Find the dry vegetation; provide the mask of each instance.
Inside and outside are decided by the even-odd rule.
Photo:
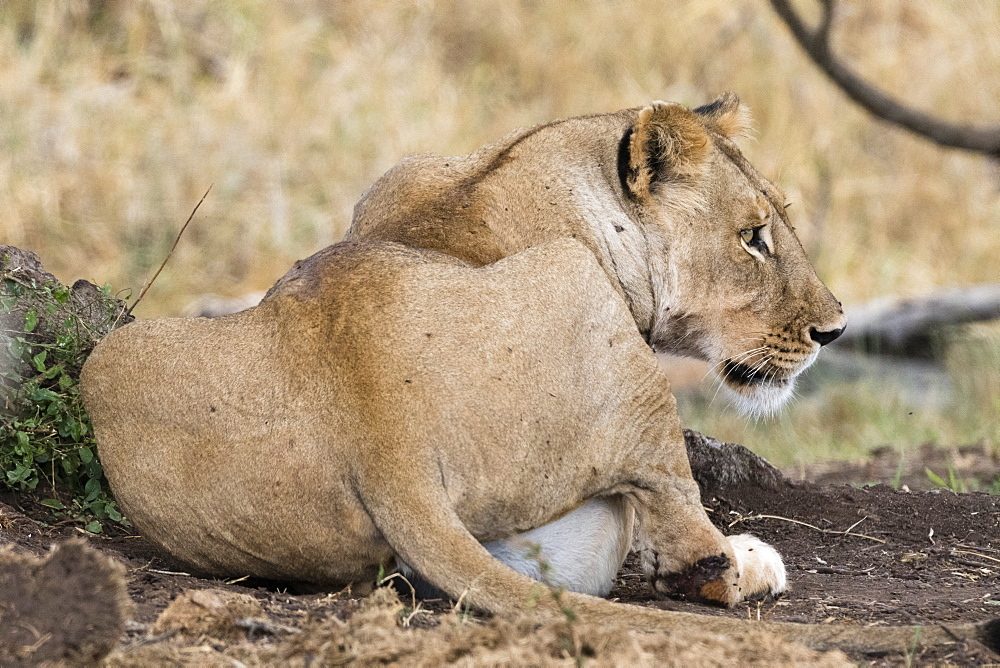
[[[137,291],[165,255],[181,222],[210,183],[215,188],[160,279],[137,311],[141,317],[177,313],[195,296],[209,292],[234,295],[267,288],[293,261],[339,239],[364,188],[401,157],[413,152],[462,153],[517,127],[554,118],[632,106],[657,98],[699,105],[725,90],[736,90],[754,111],[760,136],[745,147],[751,159],[789,193],[798,229],[822,276],[847,305],[892,292],[915,296],[934,286],[997,280],[1000,270],[1000,174],[988,159],[937,147],[873,120],[846,100],[804,57],[765,2],[698,0],[678,2],[481,2],[450,0],[411,2],[250,2],[93,0],[76,2],[40,0],[0,4],[0,241],[33,249],[64,282],[82,276]],[[834,44],[859,72],[914,105],[960,122],[995,123],[1000,92],[1000,4],[972,0],[933,2],[845,2]],[[974,407],[977,415],[1000,410],[1000,399],[992,389]],[[1000,440],[995,424],[954,438]],[[744,427],[699,425],[721,437],[739,438]],[[774,452],[785,453],[810,432],[806,424]],[[837,441],[860,443],[867,435],[848,429]],[[926,421],[931,431],[942,418],[937,414]]]
[[[820,653],[751,627],[731,638],[708,632],[684,634],[643,633],[623,624],[592,624],[569,617],[563,621],[543,623],[530,614],[512,621],[498,618],[482,623],[456,611],[436,617],[426,610],[407,608],[390,588],[380,588],[358,604],[347,622],[333,616],[307,621],[296,634],[267,644],[233,643],[227,646],[211,639],[243,640],[247,634],[232,623],[234,615],[223,609],[223,602],[261,609],[254,597],[204,590],[179,596],[160,616],[154,628],[180,631],[167,643],[118,649],[106,662],[113,667],[161,665],[262,666],[361,665],[452,666],[643,666],[700,667],[736,665],[799,666],[807,665],[817,668],[839,668],[855,665],[839,651]],[[218,597],[215,609],[193,602],[198,598]],[[422,611],[435,622],[424,626],[414,622]]]

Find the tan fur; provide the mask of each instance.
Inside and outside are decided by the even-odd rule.
[[[556,238],[575,238],[588,247],[606,272],[613,288],[625,298],[641,335],[655,350],[699,358],[717,365],[728,388],[749,412],[774,410],[790,393],[796,376],[812,362],[819,347],[808,332],[840,330],[846,322],[839,304],[815,275],[786,216],[784,195],[751,166],[730,138],[747,132],[749,114],[733,94],[695,111],[659,101],[644,108],[554,122],[518,132],[466,156],[446,158],[428,155],[406,158],[372,186],[358,203],[347,239],[384,239],[447,253],[479,265]],[[750,252],[740,241],[741,230],[759,226],[771,252],[765,257]],[[744,364],[756,377],[748,384],[728,361]]]
[[[672,396],[650,346],[722,360],[747,348],[746,338],[761,335],[775,350],[770,369],[781,378],[802,368],[815,352],[807,327],[840,327],[840,308],[811,271],[784,216],[779,193],[748,166],[727,138],[675,104],[539,126],[458,159],[423,157],[405,160],[371,188],[357,208],[349,240],[297,264],[254,309],[217,319],[139,321],[119,329],[98,346],[83,369],[82,387],[109,480],[122,507],[143,534],[200,572],[332,584],[369,580],[399,557],[446,594],[484,610],[505,614],[534,605],[541,614],[560,614],[538,584],[495,560],[480,543],[505,539],[546,525],[597,498],[624,498],[637,514],[643,565],[655,589],[731,604],[759,591],[767,573],[740,573],[733,545],[708,521],[689,467]],[[626,620],[633,628],[734,630],[738,621],[628,607],[580,594],[563,600],[591,620]],[[760,625],[817,645],[903,647],[913,631]],[[772,229],[774,260],[761,261],[740,245],[739,230],[763,214]],[[650,141],[623,141],[641,118]],[[652,153],[663,148],[670,144],[671,163]],[[756,550],[738,558],[753,570]],[[766,193],[766,212],[757,205],[760,191]]]
[[[741,104],[738,97],[731,92],[727,92],[714,103],[703,108],[699,114],[703,123],[714,132],[730,139],[747,136],[752,132],[752,122],[748,108]]]

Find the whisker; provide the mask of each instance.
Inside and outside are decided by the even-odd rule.
[[[766,350],[759,351],[752,354],[746,355],[742,359],[738,359],[734,358],[731,361],[736,364],[739,364],[743,366],[747,366],[748,361],[752,358],[767,354],[770,351]]]
[[[723,379],[719,379],[716,384],[716,388],[710,401],[709,406],[710,410],[713,406],[715,401],[720,391],[724,385]]]
[[[767,351],[769,348],[766,346],[762,346],[744,352],[730,358],[729,359],[734,362],[738,362],[747,357],[756,353],[763,351]]]
[[[755,374],[763,368],[770,360],[774,358],[773,354],[765,357],[755,366],[751,370],[751,374]]]
[[[772,353],[763,358],[758,365],[754,367],[752,373],[756,373],[762,369],[763,369],[765,365],[769,362],[774,359],[774,353]]]
[[[730,358],[721,360],[711,366],[703,377],[702,381],[715,371],[718,367],[723,366],[728,362],[738,363],[741,358],[746,359],[750,356],[755,356],[767,350],[767,345],[738,354],[737,356]]]

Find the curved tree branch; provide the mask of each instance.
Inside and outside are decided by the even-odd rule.
[[[823,14],[820,24],[816,29],[809,29],[792,7],[789,0],[771,0],[772,7],[788,27],[796,40],[809,56],[833,82],[853,100],[869,112],[889,122],[893,123],[944,146],[958,148],[1000,157],[1000,125],[991,127],[960,125],[942,120],[932,115],[912,108],[891,97],[875,86],[863,79],[837,59],[830,49],[829,36],[834,19],[836,0],[822,0]]]

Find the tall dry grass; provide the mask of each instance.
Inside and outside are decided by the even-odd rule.
[[[373,2],[160,0],[13,0],[0,4],[0,241],[35,250],[63,280],[86,277],[137,291],[159,263],[194,203],[211,182],[215,187],[167,268],[138,310],[144,316],[178,313],[193,296],[208,292],[235,295],[267,288],[293,261],[341,238],[362,190],[402,156],[415,152],[462,153],[517,127],[565,116],[622,108],[661,98],[700,105],[724,90],[736,90],[754,111],[760,135],[744,147],[752,160],[790,194],[793,218],[820,274],[846,304],[890,293],[917,295],[933,286],[1000,280],[1000,172],[986,158],[943,149],[876,121],[855,107],[807,61],[763,0],[505,1],[418,0]],[[971,0],[935,2],[854,0],[845,3],[834,47],[866,77],[914,105],[957,121],[1000,123],[1000,3]],[[800,7],[815,14],[811,0],[800,0]]]
[[[216,188],[163,276],[139,309],[145,315],[171,313],[199,292],[239,293],[268,287],[292,261],[340,238],[362,189],[403,155],[421,151],[463,153],[514,128],[558,117],[632,106],[657,98],[700,104],[727,89],[736,90],[754,110],[760,138],[745,147],[754,161],[792,195],[794,219],[823,276],[847,303],[886,293],[918,294],[930,286],[997,279],[1000,274],[1000,174],[985,158],[940,149],[873,120],[854,107],[807,62],[763,1],[515,2],[238,2],[138,0],[4,2],[0,18],[0,240],[36,250],[61,278],[88,276],[124,287],[140,288],[198,197],[211,182]],[[960,121],[1000,122],[1000,4],[969,0],[948,3],[852,2],[845,7],[835,46],[866,76],[919,106]]]

